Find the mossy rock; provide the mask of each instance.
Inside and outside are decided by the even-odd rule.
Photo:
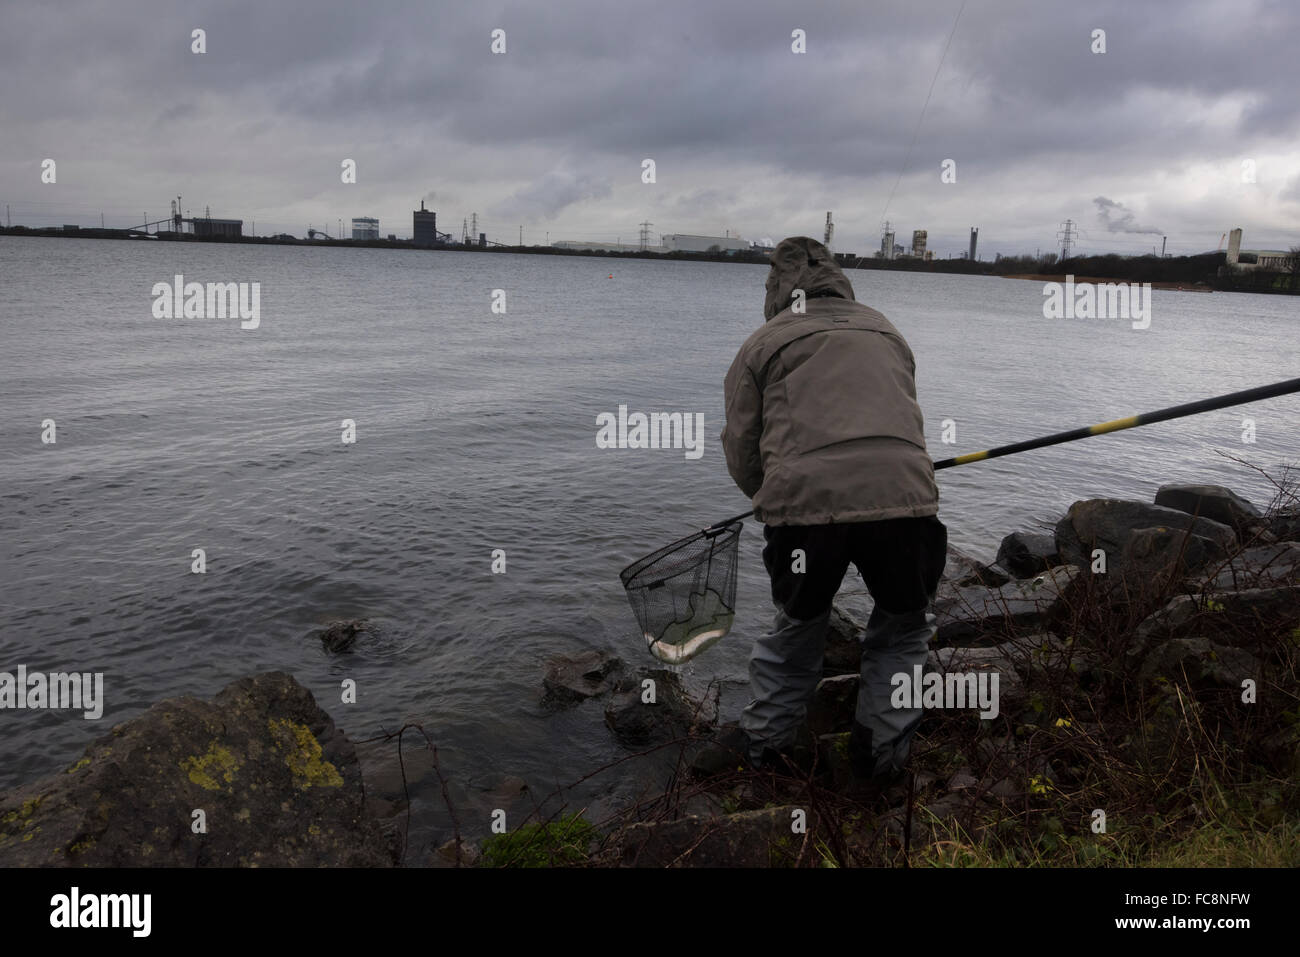
[[[285,673],[268,673],[236,680],[208,702],[187,696],[163,700],[143,714],[111,729],[66,770],[0,795],[0,866],[392,866],[394,857],[378,823],[368,814],[355,749],[306,689]]]

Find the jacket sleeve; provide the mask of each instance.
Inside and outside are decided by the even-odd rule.
[[[762,396],[754,377],[745,360],[743,349],[728,371],[725,382],[725,408],[726,422],[722,437],[722,443],[729,473],[742,492],[751,499],[758,492],[764,482],[760,451],[760,440],[762,432]]]

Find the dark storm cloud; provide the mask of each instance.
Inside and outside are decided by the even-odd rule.
[[[536,181],[518,190],[500,204],[499,212],[504,215],[514,214],[529,220],[554,218],[558,213],[567,207],[584,200],[605,198],[612,192],[611,185],[607,178],[592,176],[566,169],[557,169],[549,172]]]
[[[1289,88],[1300,9],[1288,2],[991,2],[966,5],[919,129],[916,123],[960,2],[892,4],[666,0],[652,4],[430,2],[426,0],[234,0],[48,4],[33,0],[8,0],[0,40],[0,65],[6,89],[5,133],[0,149],[0,199],[48,202],[31,170],[41,156],[63,156],[58,200],[94,209],[115,201],[133,208],[163,187],[288,223],[360,208],[409,224],[409,209],[434,192],[453,221],[478,208],[511,225],[562,216],[575,230],[625,231],[645,215],[672,216],[668,232],[737,226],[756,235],[811,230],[833,207],[843,235],[871,236],[885,215],[930,228],[932,246],[979,220],[982,244],[1054,231],[1062,218],[1083,216],[1096,195],[1133,197],[1146,216],[1175,231],[1218,236],[1228,215],[1278,230],[1281,193],[1296,177],[1300,101]],[[1233,178],[1244,157],[1259,158],[1259,189],[1239,196],[1214,186],[1214,178]],[[358,186],[340,196],[337,169],[343,156],[358,160]],[[639,188],[640,161],[648,156],[659,165],[657,193]],[[939,183],[939,163],[957,160],[957,184]],[[207,30],[207,54],[189,52],[193,28]],[[506,30],[507,54],[492,56],[490,32]],[[807,31],[808,54],[790,52],[793,29]],[[1106,53],[1090,52],[1095,29],[1106,30]],[[887,211],[884,198],[907,167]]]

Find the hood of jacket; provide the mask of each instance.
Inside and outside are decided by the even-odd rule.
[[[764,312],[765,320],[770,320],[789,306],[795,289],[803,289],[806,298],[816,295],[829,295],[849,300],[856,299],[851,285],[825,245],[813,239],[801,236],[786,238],[777,245],[770,258],[771,266],[767,279]]]

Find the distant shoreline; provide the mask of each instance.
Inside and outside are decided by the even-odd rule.
[[[957,259],[924,260],[909,258],[886,260],[849,253],[834,253],[837,262],[843,269],[953,275],[974,275],[1000,278],[1063,282],[1068,271],[1077,284],[1114,283],[1148,283],[1157,290],[1204,292],[1212,291],[1291,295],[1300,294],[1300,283],[1280,272],[1225,270],[1226,255],[1222,252],[1167,258],[1110,255],[1072,258],[1066,264],[1045,262],[1030,256],[1005,257],[992,261]],[[413,240],[304,239],[275,236],[201,237],[165,233],[145,235],[130,230],[92,227],[66,231],[58,227],[0,227],[1,236],[132,240],[152,242],[220,243],[451,252],[509,253],[524,255],[581,256],[601,259],[736,263],[769,266],[767,252],[746,249],[731,253],[691,252],[613,251],[488,243],[484,245],[456,243],[418,246]],[[1061,270],[1053,273],[1017,271],[1037,265]],[[1123,278],[1098,278],[1117,272],[1131,273]]]
[[[1215,291],[1207,282],[1192,283],[1188,282],[1146,281],[1152,288],[1165,290],[1199,292],[1211,292]],[[1075,285],[1092,284],[1126,284],[1143,281],[1139,280],[1081,276],[1075,275],[1071,278]],[[1002,276],[1000,278],[1052,282],[1059,282],[1065,277],[1061,275],[1043,274],[1015,274]]]

